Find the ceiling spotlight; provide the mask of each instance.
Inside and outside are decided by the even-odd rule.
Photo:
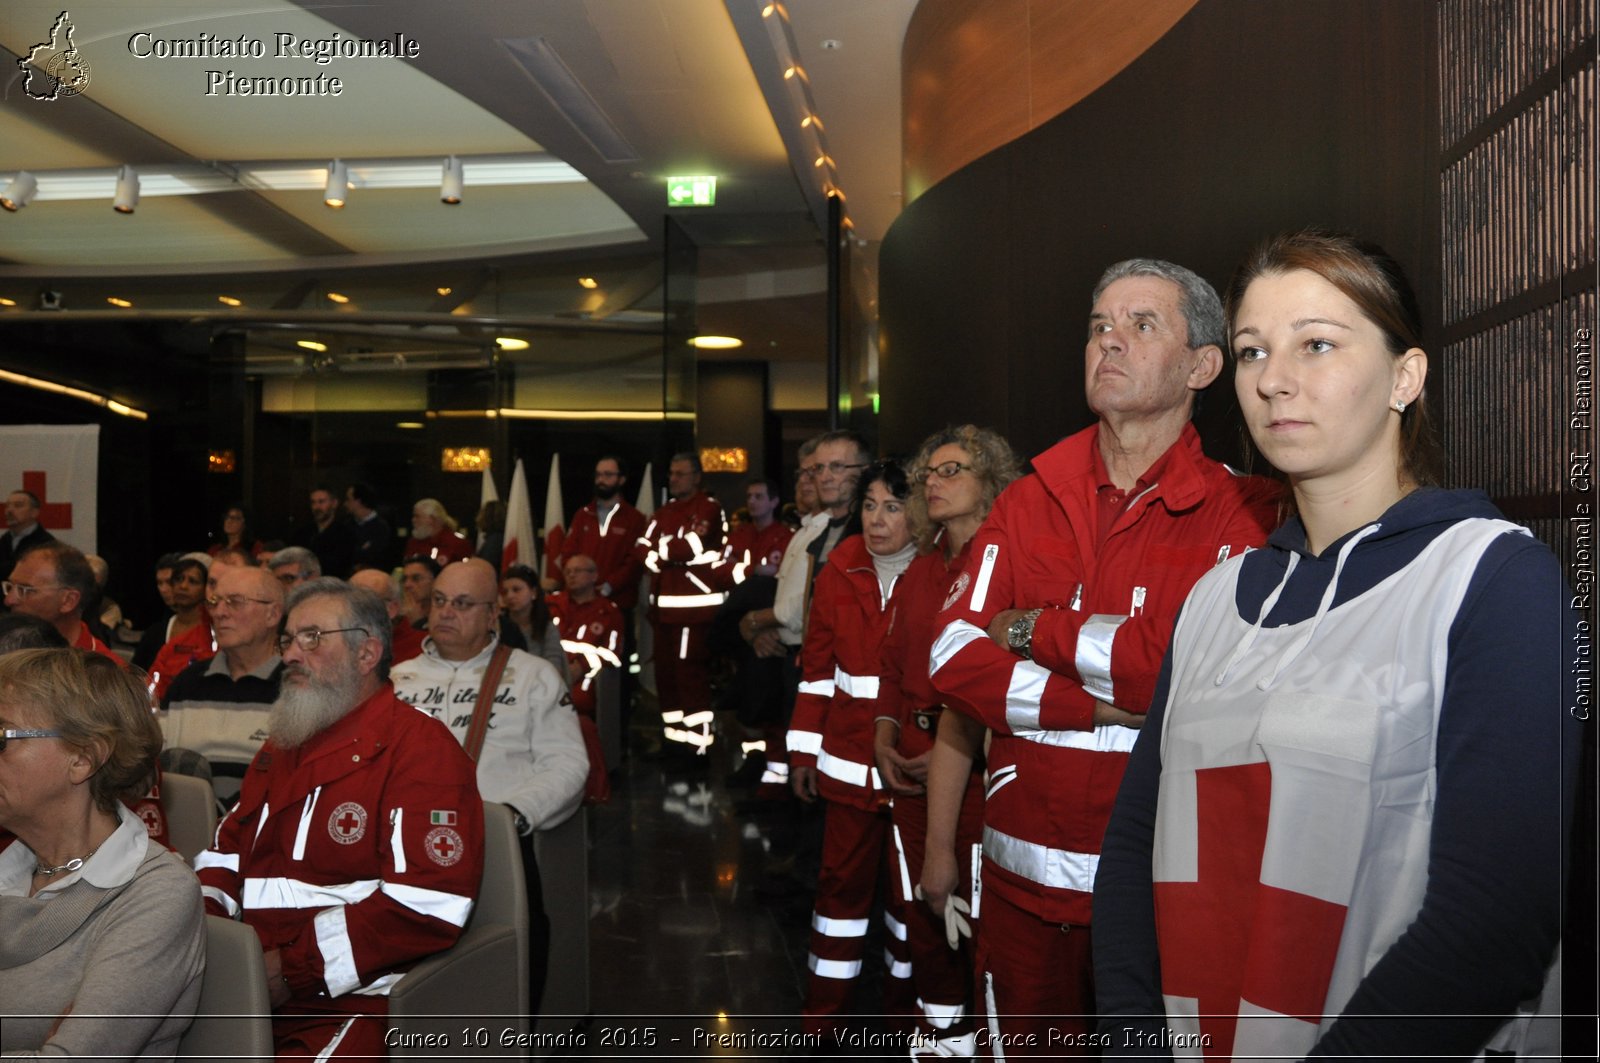
[[[15,212],[28,205],[37,190],[37,180],[31,173],[20,170],[0,197],[0,206],[9,212]]]
[[[242,306],[242,301],[235,297],[224,295],[217,296],[219,303],[232,307],[238,307]]]
[[[123,165],[118,169],[113,202],[113,208],[117,213],[132,214],[138,204],[140,195],[140,180],[138,174],[131,166]]]
[[[690,345],[700,349],[733,349],[743,345],[743,341],[735,337],[725,336],[703,335],[694,337],[689,341]]]
[[[131,308],[133,304],[128,300],[118,297],[108,297],[106,301],[111,305],[121,308]]]
[[[17,304],[15,300],[4,297],[0,297],[0,307],[15,307]]]
[[[338,209],[344,207],[349,186],[348,168],[341,160],[335,159],[328,165],[328,176],[325,188],[324,203],[331,208]]]
[[[500,350],[509,351],[517,351],[529,349],[530,342],[524,339],[508,337],[498,337],[495,342]]]
[[[329,291],[325,294],[328,300],[341,305],[349,303],[350,300],[348,296],[338,292]]]
[[[327,345],[318,341],[301,339],[296,341],[297,346],[320,353],[328,351]]]
[[[819,118],[813,114],[808,114],[800,121],[800,128],[814,128],[820,131],[824,131],[824,127]]]
[[[440,193],[441,202],[450,205],[456,205],[461,202],[464,188],[464,168],[460,159],[453,155],[446,158],[443,163]]]
[[[585,276],[578,279],[578,282],[581,287],[592,290],[598,288],[598,281],[592,277]]]
[[[436,293],[440,296],[447,296],[451,294],[453,290],[451,287],[445,286],[436,287]]]

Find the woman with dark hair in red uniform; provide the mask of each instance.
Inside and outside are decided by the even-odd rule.
[[[971,887],[982,830],[982,772],[973,772],[974,749],[941,726],[943,705],[928,679],[927,663],[937,631],[936,619],[965,563],[968,545],[1001,491],[1019,474],[1018,463],[1008,443],[993,431],[968,424],[942,430],[925,440],[913,465],[908,515],[919,553],[902,578],[891,607],[890,626],[882,650],[882,678],[875,728],[875,758],[886,787],[894,794],[892,810],[897,857],[891,876],[892,890],[906,903],[908,939],[925,1047],[914,1049],[913,1056],[973,1056],[972,961],[959,928],[960,915],[976,916]],[[927,792],[928,767],[933,757],[948,758],[961,769],[942,777],[955,783],[944,792]]]
[[[861,971],[876,888],[884,869],[890,825],[887,793],[873,763],[873,721],[878,712],[880,653],[891,597],[915,550],[904,511],[909,488],[903,468],[891,460],[871,464],[862,474],[856,491],[863,533],[845,539],[832,549],[815,583],[801,656],[802,677],[788,736],[791,787],[802,801],[827,800],[821,868],[817,884],[808,963],[810,971],[802,1013],[805,1032],[825,1035],[838,1029],[838,1017],[849,1010],[851,992]],[[896,1016],[910,1011],[910,963],[906,953],[904,915],[897,890],[889,890],[884,916],[888,967],[883,1012]]]

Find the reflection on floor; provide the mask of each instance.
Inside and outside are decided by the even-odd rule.
[[[614,775],[611,802],[590,809],[591,989],[595,1018],[587,1038],[589,1056],[626,1057],[630,1043],[640,1048],[637,1058],[766,1058],[785,1055],[782,1036],[762,1047],[718,1046],[720,1035],[758,1031],[771,1035],[796,1034],[805,978],[811,904],[821,823],[819,808],[799,818],[773,814],[774,804],[751,799],[751,789],[729,785],[739,746],[725,741],[713,748],[708,765],[686,768],[684,759],[651,758],[638,751],[649,737],[642,725],[632,733],[634,751]],[[869,1009],[880,997],[882,943],[868,940],[868,961],[857,998]],[[879,1030],[882,1024],[868,1019],[862,1029]]]

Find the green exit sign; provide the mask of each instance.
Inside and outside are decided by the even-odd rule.
[[[714,206],[717,180],[716,176],[672,176],[667,179],[667,203],[668,207]]]

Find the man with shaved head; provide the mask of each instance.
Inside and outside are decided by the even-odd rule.
[[[383,601],[392,624],[392,664],[397,665],[421,655],[425,631],[415,628],[401,612],[401,601],[400,590],[390,575],[378,569],[366,568],[353,573],[348,581],[351,585],[373,592]]]
[[[191,749],[210,760],[213,785],[221,799],[231,800],[238,792],[243,773],[266,737],[270,708],[278,698],[283,667],[277,648],[278,631],[283,617],[284,587],[271,573],[258,567],[224,566],[217,571],[215,588],[208,600],[217,652],[214,657],[191,664],[173,680],[162,702],[160,718],[167,749]]]
[[[496,628],[498,580],[493,566],[477,558],[447,564],[433,583],[429,632],[421,656],[396,666],[390,675],[399,698],[443,721],[476,759],[478,784],[484,800],[503,802],[512,808],[521,836],[530,914],[530,1013],[537,1013],[548,952],[549,929],[532,842],[532,831],[555,827],[580,807],[589,764],[577,719],[560,673],[547,660],[501,645]],[[467,743],[487,675],[503,662],[491,701],[480,709],[489,712],[480,753]]]

